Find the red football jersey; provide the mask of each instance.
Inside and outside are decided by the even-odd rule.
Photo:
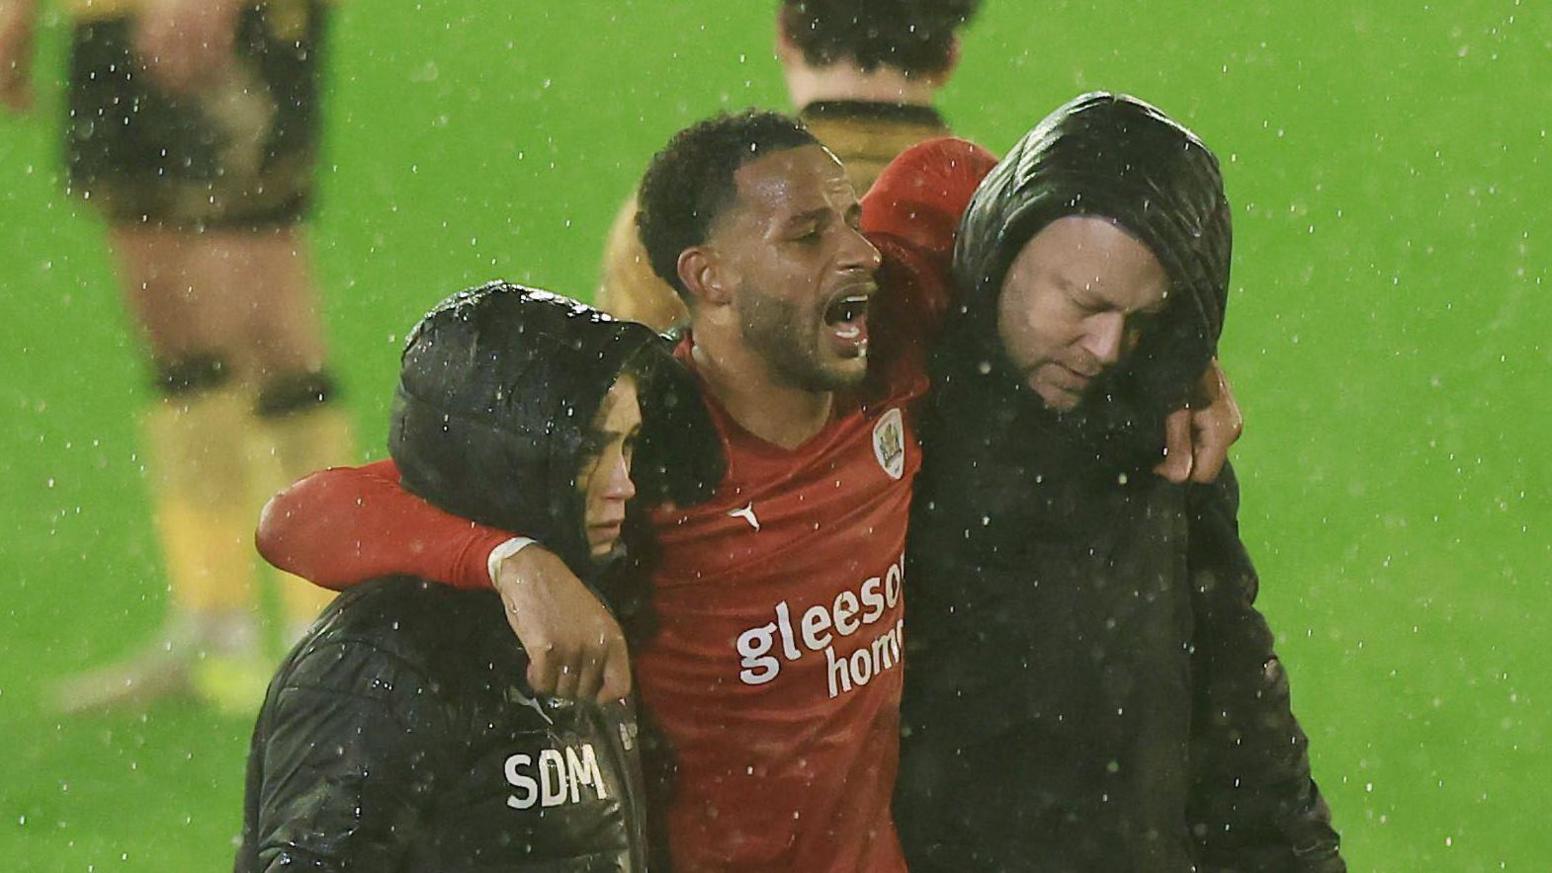
[[[686,510],[658,509],[653,518],[663,557],[652,580],[659,633],[636,655],[635,674],[642,699],[677,752],[677,783],[667,814],[674,870],[700,871],[905,871],[889,808],[898,764],[904,621],[904,552],[913,482],[921,462],[912,406],[928,391],[925,358],[951,300],[948,270],[957,218],[996,158],[965,140],[937,140],[913,148],[891,165],[864,201],[863,226],[885,257],[869,319],[874,348],[865,400],[839,401],[823,431],[795,450],[782,450],[747,433],[704,391],[728,459],[728,473],[710,501]],[[693,369],[687,342],[678,354]]]
[[[919,373],[883,390],[868,406],[853,402],[838,407],[823,430],[797,449],[783,450],[747,433],[706,394],[727,455],[729,471],[712,499],[689,509],[658,509],[653,516],[663,558],[652,579],[660,630],[636,656],[635,673],[643,701],[674,748],[678,767],[668,821],[675,870],[904,871],[889,811],[897,763],[903,633],[903,558],[912,480],[921,462],[909,407],[927,386]]]

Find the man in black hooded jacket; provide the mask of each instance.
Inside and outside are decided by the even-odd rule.
[[[636,871],[646,869],[645,812],[635,710],[626,702],[597,705],[540,697],[525,684],[527,657],[509,629],[496,592],[459,590],[398,576],[362,585],[341,596],[290,654],[272,684],[256,727],[250,755],[239,873],[274,869]],[[408,340],[392,413],[390,447],[405,487],[451,513],[538,536],[617,611],[631,594],[610,585],[627,502],[635,492],[629,458],[640,418],[636,398],[676,378],[665,346],[652,331],[544,292],[496,283],[450,298],[424,318]]]
[[[1038,125],[976,187],[953,243],[952,280],[960,291],[932,357],[933,392],[921,428],[925,459],[913,507],[902,757],[895,812],[912,871],[958,870],[1184,873],[1188,871],[1343,871],[1336,834],[1308,766],[1307,740],[1290,710],[1287,685],[1264,620],[1253,606],[1258,579],[1237,532],[1237,486],[1231,469],[1212,485],[1179,486],[1147,473],[1160,447],[1163,415],[1183,402],[1215,350],[1225,308],[1230,255],[1230,212],[1215,156],[1191,133],[1139,100],[1103,93],[1078,97]],[[879,181],[874,196],[890,191],[892,173],[935,180],[899,185],[902,195],[927,202],[881,212],[910,217],[897,231],[907,237],[962,208],[983,169],[939,143],[919,147],[936,176],[908,152]]]

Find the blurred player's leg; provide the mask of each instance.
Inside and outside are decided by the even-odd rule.
[[[277,491],[316,469],[352,460],[353,439],[348,413],[339,407],[336,385],[324,367],[325,349],[305,235],[299,225],[205,231],[189,244],[188,271],[195,284],[213,290],[220,310],[232,318],[232,353],[245,388],[241,433],[233,445],[243,477],[235,497],[243,503],[245,547],[251,555],[251,530],[264,503]],[[230,710],[260,700],[272,666],[251,660],[207,661],[197,677],[200,695]],[[334,594],[286,574],[276,574],[283,641],[287,646],[303,632]]]
[[[312,471],[351,461],[354,441],[348,413],[339,406],[337,384],[325,368],[326,354],[304,231],[296,225],[243,233],[205,234],[196,261],[207,282],[229,288],[234,309],[241,312],[243,368],[254,387],[251,420],[246,429],[248,484],[252,518],[273,494]],[[300,636],[334,594],[290,575],[278,574],[284,638],[288,644]]]
[[[119,227],[109,233],[129,307],[141,326],[155,363],[157,397],[143,417],[142,437],[155,527],[164,558],[169,595],[169,613],[163,629],[146,648],[115,664],[72,679],[60,689],[62,707],[76,710],[144,701],[168,694],[194,691],[195,662],[205,658],[251,658],[257,652],[258,636],[253,606],[251,539],[252,513],[246,496],[242,447],[249,405],[224,351],[235,327],[228,308],[191,276],[186,235],[175,231]]]
[[[67,159],[72,187],[106,216],[129,302],[160,368],[166,392],[147,416],[148,470],[171,594],[168,628],[145,654],[65,685],[69,708],[138,700],[163,692],[192,690],[222,707],[256,707],[271,669],[258,644],[252,534],[259,507],[273,491],[312,469],[350,458],[350,429],[328,398],[323,345],[301,227],[310,201],[318,128],[318,77],[325,17],[317,0],[271,0],[244,7],[226,56],[200,60],[208,69],[165,91],[140,63],[135,49],[151,33],[177,44],[183,30],[159,7],[126,17],[120,4],[102,4],[106,18],[87,10],[76,26],[71,63]],[[322,595],[290,584],[282,594],[288,629],[315,614]]]
[[[228,318],[237,348],[238,365],[251,381],[261,384],[274,377],[321,371],[326,354],[305,233],[299,225],[279,225],[253,228],[207,228],[193,237],[186,247],[187,268],[191,281],[215,295]]]
[[[251,261],[252,268],[242,270],[248,276],[265,276],[266,286],[249,293],[248,322],[245,327],[257,389],[248,437],[250,491],[253,517],[276,492],[310,472],[352,460],[354,439],[348,413],[339,405],[337,385],[324,366],[325,352],[301,229],[287,228],[241,240],[241,261]],[[284,638],[288,645],[303,633],[334,593],[286,574],[278,574]]]
[[[325,374],[315,374],[307,381],[273,385],[259,396],[258,416],[249,432],[252,519],[257,519],[258,510],[275,493],[310,472],[352,461],[354,439],[348,414],[334,401],[332,383]],[[283,638],[287,645],[297,640],[333,597],[335,593],[277,570]]]
[[[353,443],[352,430],[346,413],[334,404],[326,402],[309,407],[294,407],[289,411],[276,410],[261,418],[250,432],[250,445],[255,485],[251,492],[260,507],[279,490],[310,472],[350,461]],[[276,571],[281,610],[283,640],[287,646],[300,637],[334,596],[333,592],[296,577]]]

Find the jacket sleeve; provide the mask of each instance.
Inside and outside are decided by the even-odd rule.
[[[337,467],[314,473],[274,496],[262,511],[255,544],[263,557],[276,567],[330,589],[341,590],[370,579],[397,574],[412,575],[461,588],[491,588],[487,561],[493,549],[512,538],[512,534],[450,515],[400,487],[398,470],[390,460],[359,467]]]
[[[1191,524],[1189,558],[1195,628],[1192,664],[1194,682],[1191,797],[1189,813],[1205,871],[1235,870],[1250,873],[1341,873],[1346,869],[1327,805],[1311,775],[1307,738],[1292,711],[1287,676],[1273,648],[1273,634],[1255,605],[1259,579],[1237,530],[1238,488],[1232,467],[1226,467],[1217,483],[1193,488],[1190,498]]]
[[[445,742],[449,727],[438,699],[420,672],[399,659],[361,643],[350,642],[318,649],[302,659],[274,695],[258,728],[264,740],[256,747],[259,794],[252,838],[259,870],[396,870],[415,841],[425,839],[424,821],[446,768],[438,742]]]

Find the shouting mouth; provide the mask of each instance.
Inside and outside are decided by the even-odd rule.
[[[823,312],[823,321],[827,329],[832,348],[843,357],[852,358],[864,356],[867,350],[868,336],[867,316],[871,297],[876,288],[871,282],[843,293],[832,300]]]

